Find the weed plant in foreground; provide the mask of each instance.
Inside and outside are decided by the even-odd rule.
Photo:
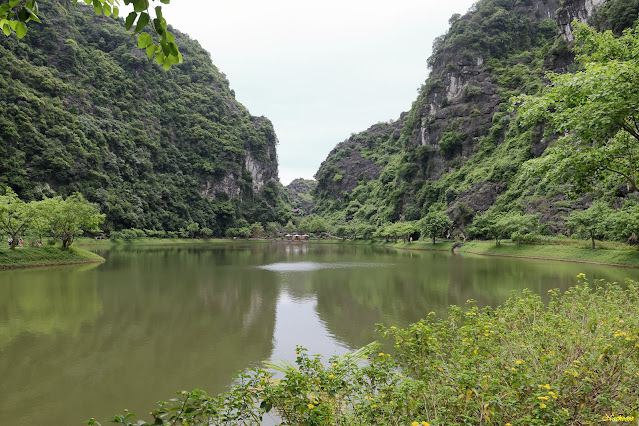
[[[528,291],[510,297],[501,307],[480,309],[469,299],[467,309],[451,306],[447,318],[437,318],[433,313],[404,329],[379,326],[381,335],[394,341],[396,355],[385,354],[375,342],[353,353],[330,359],[327,364],[318,356],[308,356],[304,348],[298,347],[296,363],[270,361],[265,369],[256,369],[240,374],[228,393],[212,397],[200,390],[178,393],[178,398],[158,404],[150,424],[259,424],[264,416],[272,416],[283,424],[333,425],[459,425],[466,424],[555,425],[601,423],[613,418],[636,422],[639,402],[639,287],[633,281],[624,285],[590,281],[580,273],[577,285],[562,294],[557,290],[550,290],[550,301],[544,305],[540,296]],[[133,426],[133,414],[127,412],[112,419],[116,423]],[[87,424],[100,424],[92,418]],[[277,379],[273,370],[279,370]]]

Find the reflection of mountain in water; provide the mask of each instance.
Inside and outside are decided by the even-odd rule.
[[[416,252],[399,251],[381,256],[378,261],[391,260],[396,265],[388,268],[355,268],[337,271],[321,271],[312,276],[312,286],[317,295],[317,311],[332,334],[352,347],[358,347],[380,338],[374,330],[374,323],[403,327],[424,317],[431,311],[444,316],[449,305],[463,306],[469,298],[475,300],[479,306],[497,306],[507,299],[513,291],[520,292],[526,288],[545,297],[550,288],[565,289],[576,283],[576,275],[582,271],[590,278],[601,278],[622,282],[629,276],[639,279],[639,271],[594,265],[507,258],[468,256],[454,256],[444,252]],[[379,259],[372,252],[367,257],[370,263]]]
[[[269,357],[271,352],[278,289],[276,280],[266,278],[264,273],[248,266],[263,255],[263,250],[251,251],[221,249],[159,248],[138,250],[119,250],[108,253],[108,262],[97,269],[99,273],[86,277],[93,282],[102,304],[102,315],[90,324],[78,325],[80,332],[73,334],[62,332],[50,338],[35,338],[28,336],[16,340],[3,354],[3,382],[0,386],[0,396],[7,397],[0,404],[0,410],[10,418],[22,419],[24,424],[61,424],[78,423],[91,417],[104,419],[126,408],[143,415],[160,399],[169,399],[177,390],[201,388],[213,394],[224,391],[234,374]],[[47,401],[51,394],[57,394],[66,399],[39,411],[38,400]],[[69,401],[83,401],[72,420],[67,417]],[[9,364],[24,358],[24,368],[10,369]],[[64,312],[64,301],[54,301],[56,308]],[[43,363],[30,364],[30,353]],[[46,419],[61,419],[56,423]]]

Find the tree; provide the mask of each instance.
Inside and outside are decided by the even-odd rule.
[[[5,188],[5,196],[0,196],[0,231],[9,235],[11,239],[10,248],[14,249],[18,239],[27,228],[32,220],[34,215],[34,211],[33,206],[19,199],[16,193],[9,188]]]
[[[600,201],[595,203],[589,208],[582,211],[573,211],[567,219],[566,222],[567,226],[577,231],[584,231],[588,233],[591,239],[593,249],[595,249],[595,238],[606,233],[606,225],[612,212],[612,210],[604,203]]]
[[[262,236],[264,233],[264,228],[261,223],[257,222],[251,224],[249,228],[251,232],[251,236],[254,238],[258,238]]]
[[[187,226],[186,231],[188,232],[188,236],[192,238],[195,238],[196,234],[200,231],[200,228],[199,223],[191,221]]]
[[[156,62],[167,70],[172,66],[182,62],[182,57],[180,53],[173,34],[167,30],[167,24],[162,14],[162,7],[157,5],[154,9],[155,18],[151,19],[151,3],[157,0],[123,0],[125,5],[132,5],[134,10],[128,14],[125,20],[125,27],[128,31],[133,27],[133,33],[138,35],[138,47],[145,50],[149,59],[155,58]],[[10,36],[13,32],[20,40],[27,34],[27,25],[30,21],[41,22],[37,0],[10,0],[0,6],[0,25],[5,35]],[[83,0],[87,5],[91,5],[97,15],[112,16],[117,19],[119,15],[120,0]],[[171,0],[158,0],[163,4],[169,4]],[[141,31],[150,27],[152,34]],[[75,5],[78,0],[72,0]]]
[[[432,238],[432,243],[435,244],[436,242],[436,237],[443,235],[444,232],[452,226],[452,221],[448,217],[448,216],[441,212],[429,212],[425,217],[420,220],[420,226],[422,230],[423,235],[426,235]]]
[[[639,205],[632,205],[626,206],[622,209],[609,215],[606,230],[608,235],[615,239],[628,241],[634,233],[635,236],[639,234]]]
[[[105,214],[100,214],[96,205],[85,200],[81,194],[75,193],[65,200],[60,197],[48,198],[41,201],[40,207],[49,218],[50,230],[51,236],[61,239],[63,248],[67,248],[72,244],[75,237],[82,234],[85,231],[99,232],[98,226],[105,221]]]
[[[562,135],[556,147],[548,151],[547,157],[530,161],[527,167],[529,172],[538,170],[549,176],[574,179],[578,186],[584,186],[593,178],[602,177],[611,173],[625,180],[632,192],[637,191],[637,166],[639,159],[639,111],[637,104],[639,93],[639,28],[625,30],[620,38],[616,38],[610,30],[600,34],[589,26],[574,21],[577,59],[582,67],[578,72],[563,74],[547,73],[550,83],[540,96],[522,95],[513,99],[513,104],[519,104],[518,117],[526,125],[546,121],[552,131]]]
[[[497,227],[502,230],[505,235],[510,235],[511,239],[516,241],[516,246],[520,246],[521,237],[535,229],[538,225],[538,215],[524,215],[520,212],[511,212],[499,218],[496,224]]]
[[[491,237],[495,239],[496,246],[500,246],[501,242],[505,235],[505,230],[500,226],[499,221],[503,218],[504,214],[502,213],[496,213],[493,211],[488,211],[483,214],[475,216],[471,227],[470,228],[470,233],[475,236],[479,236],[491,239]]]

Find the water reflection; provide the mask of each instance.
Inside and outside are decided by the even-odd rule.
[[[294,359],[295,344],[305,345],[312,353],[331,355],[356,348],[377,339],[373,324],[404,326],[425,316],[430,310],[442,314],[450,304],[463,305],[467,299],[476,299],[480,305],[499,305],[511,292],[529,288],[543,295],[551,288],[573,286],[577,273],[586,273],[589,277],[623,281],[627,276],[639,280],[639,270],[545,261],[468,256],[452,256],[445,252],[410,252],[363,246],[239,242],[232,244],[135,248],[125,245],[106,252],[107,262],[99,265],[0,272],[0,417],[11,425],[56,425],[79,424],[90,416],[103,420],[124,408],[145,414],[158,400],[171,398],[174,391],[199,387],[215,394],[226,389],[235,373],[269,358]],[[69,407],[74,407],[74,418],[69,418]]]

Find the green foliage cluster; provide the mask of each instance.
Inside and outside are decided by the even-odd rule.
[[[470,229],[470,235],[488,238],[494,238],[497,246],[499,246],[502,239],[509,238],[516,242],[518,247],[523,239],[532,239],[529,235],[537,229],[538,225],[538,215],[523,214],[520,212],[498,213],[493,210],[480,215],[475,216],[474,220]]]
[[[114,418],[112,422],[125,425],[150,424],[259,424],[267,414],[273,413],[287,424],[325,425],[330,424],[408,424],[417,426],[435,424],[472,424],[553,425],[598,423],[613,412],[635,417],[639,398],[639,294],[638,286],[630,281],[626,287],[597,281],[591,283],[583,274],[579,274],[579,284],[562,293],[550,289],[548,303],[526,289],[523,295],[512,295],[501,307],[480,309],[469,299],[466,310],[452,305],[446,318],[437,318],[434,314],[404,329],[380,326],[381,335],[394,341],[394,355],[386,353],[373,343],[352,354],[330,359],[326,365],[318,356],[308,356],[304,348],[298,347],[296,362],[268,362],[267,368],[251,370],[238,376],[230,391],[214,398],[199,390],[178,393],[178,397],[168,402],[160,402],[158,408],[152,411],[153,423],[133,422],[135,416],[127,412]],[[94,418],[86,424],[99,425]]]
[[[110,231],[135,228],[169,232],[176,232],[194,222],[220,236],[242,216],[253,222],[286,221],[289,209],[281,194],[281,186],[277,181],[276,137],[271,123],[263,117],[254,117],[236,100],[226,78],[211,62],[209,54],[196,42],[175,31],[175,38],[185,56],[181,65],[165,72],[140,55],[136,42],[118,21],[95,16],[94,11],[53,0],[40,5],[46,20],[32,26],[21,41],[9,36],[0,41],[0,186],[9,186],[26,201],[81,192],[87,200],[98,204],[106,216],[105,228]],[[260,195],[253,192],[253,176],[244,167],[248,155],[270,172],[274,180],[266,183]]]
[[[452,227],[452,222],[447,215],[440,212],[429,212],[425,217],[420,220],[420,223],[422,231],[422,235],[428,236],[432,238],[432,243],[435,244],[436,242],[436,238],[441,236],[448,230]]]
[[[531,170],[539,169],[542,174],[558,179],[570,179],[579,190],[588,189],[596,182],[604,179],[612,174],[625,181],[632,192],[638,191],[637,180],[637,145],[639,141],[639,114],[635,108],[639,84],[639,66],[636,59],[639,54],[639,29],[626,29],[621,37],[615,37],[611,31],[599,33],[586,25],[574,21],[577,59],[582,68],[574,73],[564,74],[548,73],[550,83],[539,96],[521,95],[513,101],[520,104],[517,117],[524,123],[528,125],[543,121],[548,123],[551,130],[562,135],[558,143],[547,155],[526,165]]]
[[[76,193],[64,199],[60,196],[27,203],[20,199],[10,188],[5,188],[5,195],[0,196],[0,233],[8,236],[10,248],[14,249],[18,243],[18,239],[26,235],[36,235],[41,246],[43,235],[62,240],[62,248],[66,249],[72,244],[75,237],[82,234],[86,231],[93,232],[100,232],[98,227],[105,219],[104,214],[100,214],[96,205],[86,201],[81,194]]]
[[[130,12],[125,21],[125,27],[127,31],[133,28],[134,34],[138,34],[138,48],[145,49],[149,60],[155,56],[156,62],[167,70],[174,65],[182,63],[182,58],[174,36],[167,28],[167,23],[162,14],[162,7],[158,6],[154,8],[155,18],[151,19],[150,9],[152,0],[123,0],[125,5],[132,5],[134,10]],[[6,36],[10,36],[14,31],[18,39],[22,39],[27,33],[27,23],[31,21],[41,23],[38,4],[36,0],[10,0],[0,5],[0,26]],[[113,16],[114,20],[119,17],[120,0],[83,0],[85,4],[92,7],[96,15]],[[141,31],[149,26],[159,41],[155,42],[152,35]],[[158,0],[163,4],[169,4],[171,0]],[[73,0],[74,6],[79,0]]]
[[[589,23],[600,31],[611,30],[614,34],[619,35],[627,28],[633,27],[639,16],[639,1],[635,0],[610,0],[602,4],[589,19]]]

